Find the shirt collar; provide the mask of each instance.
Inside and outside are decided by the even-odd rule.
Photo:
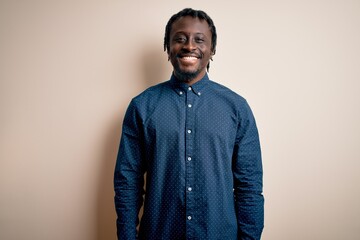
[[[183,94],[184,91],[188,91],[189,87],[191,87],[191,89],[196,95],[200,96],[202,93],[205,87],[209,81],[209,78],[207,72],[204,76],[204,77],[194,84],[190,86],[190,85],[180,81],[176,79],[173,72],[170,79],[170,83],[172,87],[179,95]]]

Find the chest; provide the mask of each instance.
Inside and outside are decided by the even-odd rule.
[[[197,140],[206,141],[211,140],[226,143],[234,141],[238,124],[236,111],[231,104],[220,98],[214,98],[210,96],[204,96],[200,97],[193,94],[186,94],[188,95],[174,98],[159,100],[147,118],[144,125],[144,130],[149,139],[162,141],[165,140],[169,141],[185,137],[190,132]]]

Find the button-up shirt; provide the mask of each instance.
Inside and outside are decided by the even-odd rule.
[[[191,239],[221,240],[250,239],[260,239],[263,226],[262,161],[257,127],[251,110],[245,99],[227,88],[210,80],[206,74],[202,79],[191,86],[179,81],[172,75],[170,80],[149,88],[132,100],[125,115],[114,178],[116,211],[118,216],[117,223],[118,238],[124,240],[145,239],[149,240],[158,239],[174,240]],[[139,210],[144,202],[144,207],[139,229],[137,233]]]

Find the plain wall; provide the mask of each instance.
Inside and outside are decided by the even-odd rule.
[[[256,117],[262,144],[264,172],[265,218],[264,240],[294,240],[311,239],[322,240],[357,239],[360,234],[360,43],[360,0],[343,0],[205,1],[136,1],[94,0],[50,1],[0,0],[0,240],[32,239],[37,240],[116,240],[112,180],[124,113],[131,98],[149,86],[167,80],[172,72],[162,45],[165,25],[171,15],[186,7],[205,10],[213,19],[218,31],[218,48],[209,72],[210,78],[236,91],[248,100]]]

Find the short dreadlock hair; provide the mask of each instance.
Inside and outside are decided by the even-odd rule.
[[[164,44],[164,51],[165,51],[169,52],[170,48],[170,35],[173,23],[182,17],[189,16],[200,19],[201,20],[205,20],[208,24],[212,35],[211,42],[211,51],[214,55],[216,51],[217,36],[216,29],[216,28],[211,18],[203,11],[199,10],[195,10],[191,8],[186,8],[181,11],[173,15],[169,20],[167,24],[165,29]],[[210,64],[210,62],[207,66],[207,70],[209,70]]]

